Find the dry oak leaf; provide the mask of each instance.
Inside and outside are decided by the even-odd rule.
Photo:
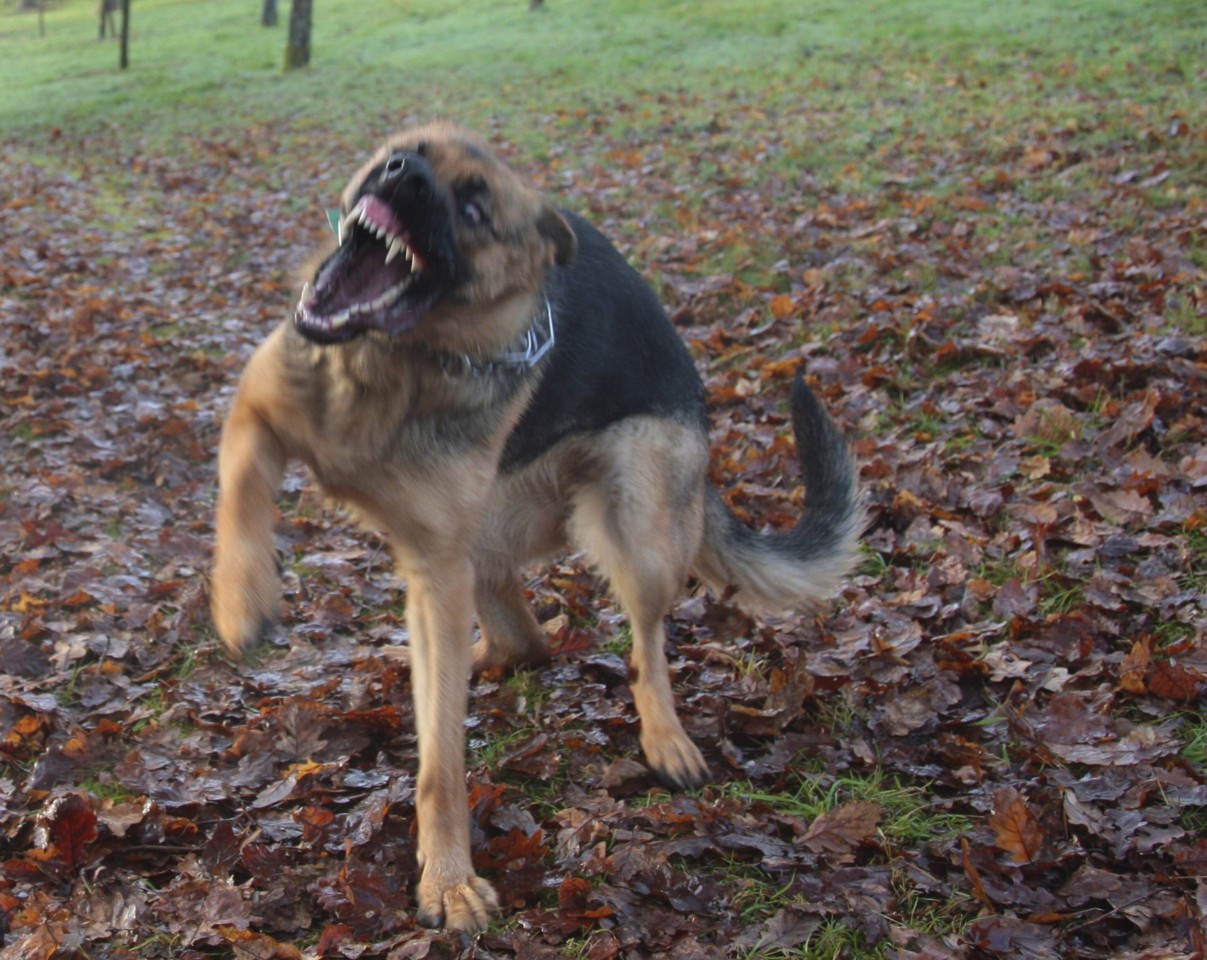
[[[1131,650],[1122,660],[1119,667],[1119,688],[1127,692],[1137,694],[1143,694],[1147,692],[1145,677],[1149,667],[1153,637],[1146,636],[1134,641]]]
[[[854,801],[838,807],[817,817],[799,841],[814,853],[834,855],[840,863],[853,859],[853,849],[874,834],[882,816],[882,806],[876,802]]]
[[[42,846],[50,846],[69,869],[77,869],[86,861],[89,847],[98,837],[97,818],[87,798],[76,794],[68,794],[52,801],[40,818],[39,828],[41,836],[48,842]]]
[[[1034,862],[1041,850],[1044,842],[1043,830],[1035,813],[1020,792],[1010,786],[997,790],[994,796],[994,808],[988,822],[995,835],[995,846],[1010,855],[1012,861],[1018,864]]]
[[[218,927],[219,931],[225,940],[232,945],[234,960],[303,960],[303,955],[299,949],[293,945],[282,943],[269,936],[248,930],[243,930],[233,927]]]
[[[1150,693],[1176,702],[1189,703],[1197,698],[1201,683],[1204,678],[1198,672],[1188,669],[1175,661],[1156,661],[1151,664],[1147,676],[1147,688]]]
[[[1179,745],[1168,726],[1141,725],[1134,728],[1119,740],[1090,743],[1046,742],[1047,749],[1067,763],[1077,763],[1095,766],[1131,766],[1149,763],[1178,752]]]
[[[18,939],[9,946],[0,950],[0,960],[51,960],[59,951],[60,943],[66,933],[57,927],[53,929],[46,925],[42,925]]]

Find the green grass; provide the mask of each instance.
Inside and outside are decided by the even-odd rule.
[[[549,698],[551,691],[548,685],[542,682],[539,669],[521,668],[516,670],[504,680],[504,685],[516,695],[517,699],[516,713],[539,726],[542,710]]]
[[[804,944],[793,949],[757,947],[734,954],[737,960],[833,960],[838,957],[844,960],[882,960],[891,956],[889,945],[883,943],[873,947],[868,945],[864,936],[844,920],[828,920],[823,922]]]
[[[1183,747],[1180,753],[1183,759],[1202,768],[1207,768],[1207,719],[1197,712],[1188,711],[1183,714],[1184,724],[1182,731]]]
[[[974,2],[861,0],[852,4],[814,0],[789,10],[777,0],[551,2],[530,14],[523,0],[479,0],[450,6],[437,0],[393,0],[375,5],[370,16],[358,0],[329,0],[315,9],[312,66],[283,73],[284,17],[281,27],[263,29],[258,22],[259,5],[241,0],[143,0],[132,9],[131,69],[118,71],[116,44],[97,41],[94,0],[64,0],[46,12],[46,37],[37,37],[37,14],[16,12],[16,0],[7,0],[0,17],[0,130],[39,134],[49,128],[154,130],[156,138],[219,136],[224,126],[267,124],[302,135],[362,135],[367,126],[385,128],[413,115],[454,114],[474,122],[492,118],[539,160],[549,149],[547,137],[528,121],[535,114],[579,135],[587,127],[622,134],[629,126],[697,129],[715,123],[721,143],[730,128],[777,129],[791,149],[772,151],[764,162],[794,174],[821,167],[857,185],[891,162],[905,142],[919,136],[979,140],[997,153],[1020,147],[1020,130],[1048,136],[1084,134],[1091,144],[1140,136],[1129,117],[1143,117],[1153,105],[1193,110],[1193,78],[1206,52],[1207,13],[1197,0],[1174,0],[1141,8],[1129,0],[1031,0],[990,6]],[[883,155],[888,164],[847,164],[870,153]],[[777,122],[808,107],[809,119],[790,125]],[[916,170],[918,184],[935,179],[930,171]],[[722,151],[714,161],[719,171],[729,166]]]
[[[883,810],[878,833],[887,846],[912,844],[929,839],[956,836],[963,832],[970,822],[966,816],[933,809],[931,784],[912,784],[887,775],[879,767],[862,774],[851,773],[831,780],[810,776],[796,777],[789,781],[781,793],[765,794],[754,790],[750,784],[741,781],[725,784],[724,791],[749,801],[763,804],[779,813],[810,821],[846,803],[857,801],[879,803]]]
[[[108,779],[101,779],[99,772],[93,772],[79,782],[78,788],[98,799],[111,801],[115,803],[136,799],[141,795],[129,790],[119,783],[115,783]]]

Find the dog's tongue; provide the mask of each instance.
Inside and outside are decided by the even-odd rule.
[[[375,196],[368,194],[360,199],[354,208],[353,215],[358,221],[368,227],[375,228],[390,236],[401,236],[405,234],[405,230],[397,220],[392,211],[387,204]]]

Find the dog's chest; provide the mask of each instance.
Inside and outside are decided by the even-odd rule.
[[[391,486],[437,475],[467,461],[496,463],[506,435],[518,418],[527,394],[514,384],[490,383],[481,378],[459,381],[415,364],[398,364],[386,376],[376,370],[374,378],[348,376],[348,369],[318,369],[306,382],[299,410],[303,417],[305,438],[298,450],[322,486],[336,496],[347,498],[358,492],[373,494],[387,484]]]

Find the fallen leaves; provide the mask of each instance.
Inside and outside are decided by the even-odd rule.
[[[764,160],[801,151],[790,129],[691,126],[675,101],[656,140],[606,127],[535,172],[575,208],[592,212],[650,276],[697,356],[712,404],[713,481],[752,526],[782,530],[806,503],[784,411],[787,385],[800,367],[852,436],[872,514],[868,564],[831,611],[751,618],[721,598],[687,595],[667,619],[672,671],[685,723],[718,778],[697,795],[666,797],[641,762],[618,611],[575,557],[533,572],[524,586],[557,654],[548,669],[477,682],[471,699],[471,824],[478,867],[491,875],[514,918],[471,947],[413,924],[415,750],[403,604],[386,552],[322,505],[299,472],[287,478],[277,536],[289,613],[256,663],[229,665],[218,657],[205,608],[217,430],[234,378],[253,344],[289,308],[288,272],[324,228],[292,196],[329,197],[354,146],[255,129],[165,155],[107,142],[113,169],[74,176],[14,162],[5,182],[46,216],[0,208],[0,311],[5,321],[0,398],[7,446],[0,512],[0,922],[3,960],[107,949],[144,956],[326,957],[714,957],[806,949],[833,923],[906,958],[1156,957],[1200,954],[1207,901],[1202,707],[1207,678],[1203,489],[1207,489],[1207,351],[1193,324],[1203,309],[1201,271],[1186,252],[1201,231],[1201,202],[1183,197],[1154,207],[1143,192],[1184,176],[1157,141],[1110,150],[1054,134],[1001,143],[977,129],[978,149],[888,142],[875,159],[885,178],[851,193]],[[849,788],[880,775],[925,798],[910,815]],[[93,196],[121,187],[137,212],[115,218]],[[791,799],[806,783],[827,801],[805,814]],[[1035,194],[1072,169],[1085,190]],[[288,163],[291,196],[276,183]]]

